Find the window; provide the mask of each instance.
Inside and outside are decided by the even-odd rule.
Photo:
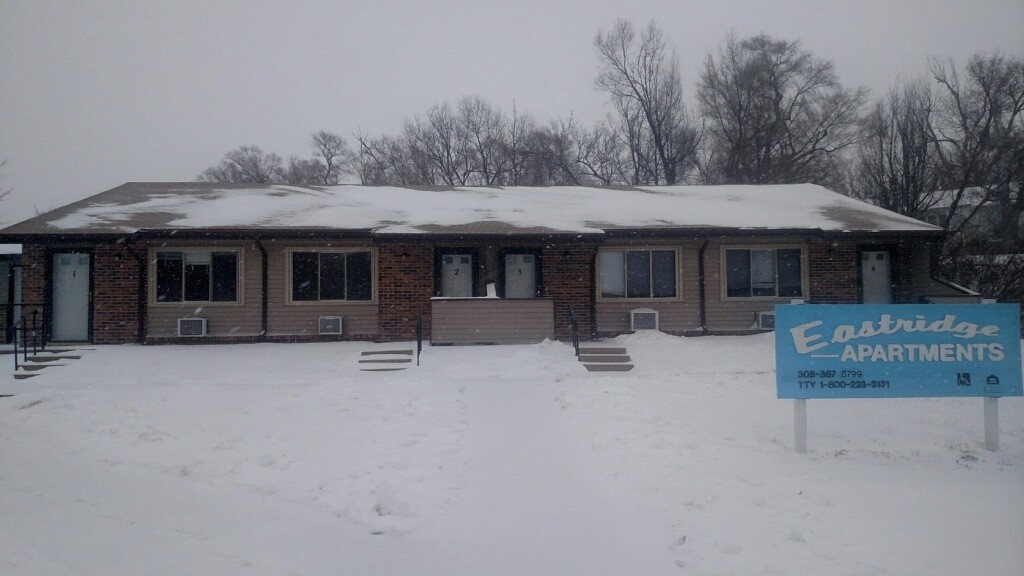
[[[802,287],[802,256],[800,248],[788,248],[756,249],[725,249],[726,283],[726,296],[731,297],[801,297],[803,292]]]
[[[368,251],[334,252],[308,252],[296,251],[291,253],[291,302],[331,301],[372,301],[372,254]]]
[[[600,286],[601,298],[675,298],[677,294],[677,278],[676,269],[677,251],[673,249],[664,250],[643,249],[639,250],[603,250],[599,252]]]
[[[238,253],[234,251],[158,251],[156,255],[155,270],[155,299],[156,303],[171,302],[238,302]]]

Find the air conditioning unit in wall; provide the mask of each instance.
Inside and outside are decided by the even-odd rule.
[[[343,317],[339,316],[321,316],[319,319],[319,335],[341,335],[343,331]]]
[[[630,328],[632,331],[643,330],[659,330],[659,313],[655,310],[647,308],[638,308],[630,311]]]
[[[178,337],[201,337],[207,335],[207,318],[180,318],[178,321]]]
[[[775,330],[775,311],[765,311],[763,312],[756,312],[755,314],[756,328],[764,330]]]

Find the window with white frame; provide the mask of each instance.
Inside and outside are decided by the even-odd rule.
[[[291,261],[290,298],[292,302],[341,301],[370,301],[373,297],[373,260],[371,251],[292,251],[290,255]]]
[[[755,297],[803,297],[802,249],[798,248],[726,248],[725,253],[726,281],[726,296],[732,298]]]
[[[630,299],[677,298],[677,249],[602,249],[599,253],[599,274],[600,294],[603,299],[612,299],[623,298]]]
[[[172,251],[156,251],[155,266],[155,299],[156,303],[185,302],[238,302],[238,269],[239,253],[233,250],[216,251],[200,250],[190,250]]]

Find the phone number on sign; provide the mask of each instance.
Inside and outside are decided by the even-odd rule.
[[[890,388],[890,381],[886,380],[824,380],[820,381],[806,380],[797,380],[800,389],[845,389]]]

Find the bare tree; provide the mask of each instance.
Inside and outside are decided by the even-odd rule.
[[[488,186],[502,183],[508,170],[506,120],[501,113],[480,97],[474,96],[462,98],[459,102],[457,123],[458,131],[465,140],[465,148],[472,175],[470,182]]]
[[[928,85],[921,80],[893,86],[886,98],[880,98],[865,118],[862,125],[862,138],[858,145],[853,174],[853,191],[856,196],[898,213],[922,219],[926,211],[943,199],[938,196],[941,186],[938,150],[932,135],[934,101]]]
[[[513,102],[512,114],[505,120],[505,153],[506,174],[505,183],[512,185],[538,184],[539,176],[536,172],[534,160],[540,151],[540,143],[536,123],[530,115],[520,114]]]
[[[707,121],[714,165],[709,167],[707,174],[713,181],[728,183],[772,183],[803,182],[826,183],[832,173],[834,157],[857,140],[856,120],[867,95],[866,89],[847,90],[838,80],[831,62],[816,57],[797,42],[778,40],[762,34],[741,40],[730,34],[716,54],[709,54],[706,58],[698,90],[702,111]]]
[[[544,157],[549,166],[549,172],[552,183],[562,185],[606,185],[626,183],[623,171],[623,148],[615,136],[605,125],[599,124],[592,130],[588,130],[579,124],[571,114],[567,119],[554,120],[543,133],[542,137]]]
[[[309,159],[301,159],[292,155],[286,165],[279,169],[275,175],[275,179],[288,184],[299,185],[324,184],[322,175],[326,172],[324,164],[317,158]]]
[[[1014,184],[1019,187],[1023,180],[1021,156],[1024,152],[1024,59],[993,55],[975,55],[968,62],[962,76],[954,62],[943,63],[933,58],[930,62],[930,70],[941,94],[937,117],[932,132],[942,166],[943,182],[949,196],[949,210],[944,224],[947,230],[956,233],[969,223],[988,201],[997,196],[1011,208],[1023,209],[1021,195],[1012,191]],[[981,198],[971,198],[979,188],[984,192]]]
[[[1024,59],[998,54],[972,56],[961,71],[954,62],[930,61],[930,71],[937,85],[937,107],[931,133],[938,153],[946,206],[944,226],[950,233],[939,265],[943,274],[988,296],[1020,303],[1024,298],[1024,244],[1021,227],[1024,206]]]
[[[201,181],[212,182],[270,183],[277,181],[282,165],[282,160],[277,154],[267,153],[257,146],[243,146],[227,153],[219,164],[203,171],[197,179]]]
[[[13,189],[12,187],[2,185],[4,175],[0,174],[0,201],[11,193]],[[6,159],[0,162],[0,171],[8,164]]]
[[[683,180],[695,163],[700,137],[691,120],[682,98],[682,89],[677,56],[668,46],[659,27],[652,21],[638,38],[632,24],[626,20],[619,20],[610,31],[597,33],[594,42],[601,64],[600,72],[595,82],[597,87],[608,94],[619,115],[619,119],[636,166],[635,179],[655,183],[674,184]],[[650,137],[650,148],[641,147],[646,137]]]
[[[315,159],[309,163],[317,168],[313,182],[325,185],[338,185],[344,176],[352,172],[355,160],[353,152],[349,148],[345,138],[334,133],[321,130],[311,135],[311,143],[315,151]]]
[[[409,147],[417,149],[429,163],[432,181],[435,177],[439,182],[451,186],[467,184],[474,170],[474,163],[471,157],[471,147],[465,131],[448,103],[432,106],[425,118],[416,117],[404,123],[403,131]]]

